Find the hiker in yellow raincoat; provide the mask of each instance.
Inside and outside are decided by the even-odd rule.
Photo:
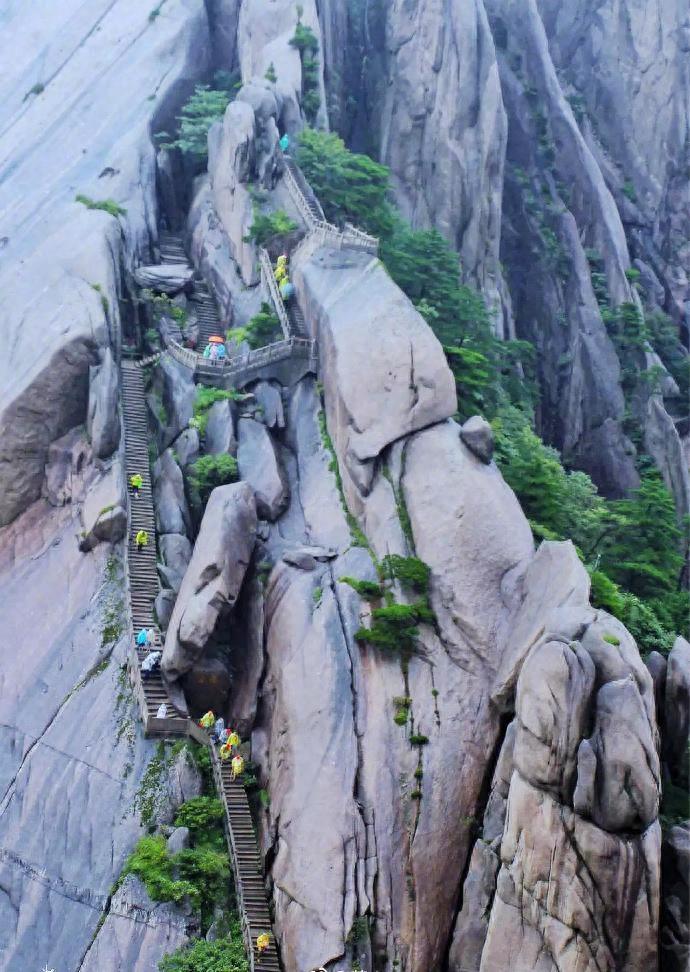
[[[139,492],[143,484],[143,477],[138,473],[134,473],[130,478],[130,484],[132,488],[133,494],[135,498],[139,496]]]
[[[287,268],[287,256],[281,255],[278,259],[274,273],[275,279],[279,286],[287,276],[288,271]]]
[[[219,748],[219,754],[222,761],[225,761],[231,758],[233,750],[231,746],[226,742]]]
[[[232,760],[231,764],[232,770],[232,774],[234,780],[243,772],[244,766],[244,761],[242,757],[237,754]]]
[[[199,721],[199,726],[207,730],[213,727],[215,723],[215,717],[213,712],[210,710],[203,715]]]
[[[240,743],[240,738],[237,732],[228,730],[226,740],[226,744],[233,749],[239,747]]]
[[[135,536],[135,540],[138,550],[141,551],[147,544],[148,546],[149,538],[147,531],[143,530],[139,530]]]
[[[262,954],[268,947],[270,943],[270,938],[269,934],[264,932],[258,935],[256,941],[256,949],[259,954]]]

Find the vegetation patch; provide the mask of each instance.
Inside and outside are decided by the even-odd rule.
[[[218,486],[229,484],[238,481],[238,467],[237,460],[232,456],[226,453],[203,456],[198,459],[188,467],[188,485],[191,503],[198,510],[203,510],[212,491]]]
[[[247,235],[243,238],[245,242],[253,242],[262,247],[269,247],[273,244],[282,243],[285,237],[297,229],[296,225],[283,210],[278,210],[268,213],[261,213],[255,205],[252,225]]]
[[[299,4],[297,8],[298,18],[294,34],[289,43],[299,52],[301,61],[301,103],[302,109],[309,123],[313,125],[316,120],[320,106],[319,83],[319,61],[318,57],[319,47],[318,41],[311,27],[303,24],[301,20],[302,8]],[[274,78],[268,80],[277,80]]]
[[[212,88],[207,85],[197,85],[194,91],[177,116],[177,135],[173,138],[166,132],[158,133],[157,138],[170,140],[161,142],[161,148],[176,149],[200,163],[207,158],[207,138],[210,127],[223,116],[231,98],[230,92],[224,88]]]
[[[351,587],[362,597],[369,599],[379,599],[383,597],[384,592],[381,584],[366,580],[360,580],[347,575],[339,578],[339,582],[348,584]]]
[[[159,964],[159,972],[248,972],[249,966],[244,950],[240,921],[236,919],[230,923],[229,936],[210,942],[202,940],[194,943],[188,947],[183,947],[172,954],[164,957]]]
[[[280,322],[271,304],[263,301],[260,311],[249,320],[245,326],[232,328],[226,331],[226,339],[238,346],[246,340],[252,348],[259,348],[282,338],[282,331]]]
[[[112,216],[117,217],[126,215],[126,209],[122,207],[114,201],[110,199],[96,201],[82,194],[78,194],[74,200],[82,204],[91,210],[98,210],[103,211]]]
[[[196,392],[196,396],[193,408],[193,419],[190,424],[197,429],[202,436],[205,434],[211,407],[218,401],[244,401],[248,396],[232,389],[228,390],[199,385]]]

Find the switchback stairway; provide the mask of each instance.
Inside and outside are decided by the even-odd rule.
[[[233,778],[229,763],[221,761],[207,734],[191,719],[174,708],[169,700],[159,672],[144,680],[141,674],[141,663],[147,652],[134,649],[134,634],[143,627],[155,629],[157,643],[161,639],[154,623],[153,604],[159,588],[156,564],[155,519],[149,463],[147,417],[143,371],[139,362],[122,360],[122,399],[125,439],[125,463],[127,479],[138,472],[144,483],[136,499],[130,492],[127,550],[127,569],[132,622],[129,672],[138,701],[147,736],[188,736],[209,747],[216,785],[225,813],[225,827],[246,948],[252,972],[281,972],[265,891],[262,865],[246,793],[242,784]],[[264,932],[270,932],[270,945],[260,956],[255,950],[256,938]],[[149,544],[138,551],[134,538],[140,528],[148,532]],[[166,703],[168,713],[165,719],[157,718],[157,712],[162,701]]]
[[[199,326],[199,333],[197,347],[202,350],[207,344],[210,337],[219,334],[221,325],[216,304],[205,283],[201,281],[195,281],[190,299],[195,305],[195,310]],[[168,232],[161,232],[159,239],[159,248],[161,264],[182,264],[189,265],[189,260],[185,251],[182,237]]]

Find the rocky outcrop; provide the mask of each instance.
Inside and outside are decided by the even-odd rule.
[[[101,972],[106,969],[116,972],[146,972],[157,964],[162,956],[174,951],[187,941],[188,918],[181,909],[170,903],[152,902],[141,880],[129,874],[113,896],[105,921],[88,951],[81,966],[82,972]]]
[[[690,962],[690,922],[688,918],[690,906],[690,824],[686,823],[681,826],[673,826],[665,838],[662,847],[663,898],[661,942],[662,969],[666,972],[685,972]]]
[[[234,431],[235,413],[230,401],[222,400],[213,404],[209,410],[205,434],[205,452],[209,454],[229,453],[234,455],[237,451],[237,443]]]
[[[167,449],[153,465],[153,492],[155,507],[157,533],[162,535],[169,534],[191,535],[191,519],[185,493],[182,473],[171,450]]]
[[[363,493],[369,489],[372,466],[366,464],[388,445],[406,434],[452,415],[456,407],[455,384],[438,341],[405,295],[397,288],[378,261],[361,251],[305,248],[293,260],[293,276],[303,308],[319,339],[320,373],[327,388],[326,409],[329,430],[342,461],[341,469]],[[369,389],[367,396],[361,395],[361,387]]]
[[[194,269],[184,262],[179,264],[172,264],[141,266],[136,268],[133,273],[134,279],[139,286],[170,295],[175,295],[190,285],[194,274]]]
[[[690,743],[690,645],[684,638],[678,637],[669,655],[665,682],[664,713],[663,721],[664,731],[664,754],[665,760],[673,777],[687,786],[690,769],[688,765],[688,747]]]
[[[237,454],[240,477],[250,485],[254,492],[259,517],[274,521],[286,508],[289,496],[289,489],[282,466],[270,434],[264,425],[251,418],[240,418],[238,425],[239,435],[239,442]]]
[[[86,424],[87,430],[95,456],[101,459],[108,458],[119,445],[120,437],[119,396],[119,380],[117,367],[110,349],[106,348],[101,353],[101,361],[98,366],[90,369],[89,380],[89,397]]]
[[[126,509],[127,501],[123,465],[117,457],[100,477],[94,477],[87,491],[81,512],[83,527],[80,542],[80,549],[87,551],[92,550],[101,541],[115,543],[125,536],[127,525],[127,516]]]
[[[151,418],[157,427],[159,444],[162,449],[167,448],[186,429],[193,414],[196,390],[191,371],[179,363],[169,355],[163,355],[158,361],[154,370],[152,386],[147,398]]]
[[[172,684],[190,670],[201,656],[220,616],[227,615],[237,599],[252,552],[256,527],[256,509],[252,490],[244,482],[215,488],[209,498],[191,559],[178,595],[168,628],[162,660],[162,669],[167,680]]]

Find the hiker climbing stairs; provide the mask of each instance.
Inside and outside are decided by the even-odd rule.
[[[224,806],[228,844],[245,934],[245,944],[249,955],[251,972],[281,972],[263,880],[263,869],[246,793],[242,784],[233,779],[230,764],[221,762],[209,738],[191,719],[174,708],[169,700],[159,672],[143,680],[140,667],[147,650],[137,650],[138,663],[135,684],[145,716],[145,727],[148,735],[189,736],[209,747],[219,795]],[[155,519],[148,451],[148,425],[143,374],[140,361],[122,360],[122,402],[125,442],[125,463],[127,482],[138,472],[143,481],[138,497],[129,494],[128,571],[133,631],[154,628],[157,642],[161,640],[154,622],[154,602],[159,586],[156,562]],[[255,949],[257,936],[269,932],[270,944],[261,955]],[[150,542],[142,549],[137,548],[135,538],[139,529],[147,532]],[[168,710],[167,719],[157,719],[157,711],[164,701]]]
[[[280,966],[275,943],[271,930],[271,920],[265,893],[262,865],[252,821],[247,795],[242,784],[233,778],[230,764],[221,762],[215,757],[216,782],[225,807],[234,862],[239,903],[247,924],[250,939],[254,944],[259,935],[265,932],[270,933],[270,944],[263,954],[254,954],[254,969],[258,972],[279,972]]]
[[[148,431],[143,372],[139,363],[126,360],[122,362],[122,402],[125,436],[125,467],[128,485],[132,475],[139,474],[143,481],[138,497],[130,496],[128,538],[128,567],[132,622],[134,633],[143,628],[153,629],[159,641],[159,636],[154,620],[154,604],[159,588],[156,560],[155,523],[148,450]],[[145,698],[148,719],[155,719],[161,703],[166,703],[170,717],[179,719],[182,728],[186,723],[185,718],[174,709],[168,698],[159,672],[154,672],[149,678],[141,681]],[[135,541],[136,535],[141,529],[148,534],[149,543],[139,550]],[[146,650],[137,649],[139,664],[146,656]]]

